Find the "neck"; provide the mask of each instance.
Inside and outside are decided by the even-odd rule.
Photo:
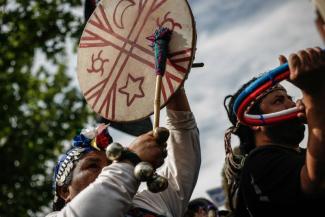
[[[255,137],[255,143],[256,147],[260,147],[270,145],[274,145],[274,144],[282,146],[296,150],[299,150],[299,144],[290,144],[275,142],[274,141],[264,134],[256,134]]]
[[[255,136],[255,146],[258,147],[264,146],[270,144],[274,143],[273,142],[269,137],[262,133],[256,133]]]

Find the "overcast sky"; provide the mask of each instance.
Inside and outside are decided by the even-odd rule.
[[[224,160],[223,137],[225,129],[229,126],[223,106],[223,98],[228,94],[234,93],[242,84],[253,76],[278,66],[277,58],[279,54],[289,55],[291,53],[307,47],[323,46],[314,24],[315,13],[310,0],[270,0],[266,1],[254,0],[191,0],[190,3],[197,23],[198,39],[196,61],[205,63],[205,68],[192,70],[186,85],[188,95],[201,132],[202,162],[199,179],[192,198],[200,196],[206,196],[206,190],[222,185],[220,175]],[[300,93],[293,87],[287,85],[291,94],[298,98]]]
[[[225,130],[229,126],[223,106],[223,98],[237,90],[243,82],[248,80],[253,76],[278,66],[277,58],[279,54],[287,55],[300,49],[323,45],[314,25],[314,11],[310,0],[270,0],[266,1],[256,0],[189,0],[196,21],[198,38],[196,58],[195,62],[204,62],[206,67],[192,70],[185,85],[192,109],[196,117],[200,132],[202,155],[202,164],[198,182],[194,192],[192,198],[203,196],[207,197],[206,191],[221,185],[221,171],[224,160],[223,135]],[[134,138],[113,130],[112,133],[114,138],[123,144],[129,144]],[[299,92],[289,85],[289,89],[294,96],[299,97]],[[76,69],[76,57],[72,68]],[[162,120],[165,117],[162,111]],[[164,121],[160,124],[164,127]]]

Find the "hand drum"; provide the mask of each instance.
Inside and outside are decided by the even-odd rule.
[[[87,22],[80,41],[78,52],[78,65],[77,70],[80,87],[87,102],[94,111],[109,120],[119,122],[135,121],[147,117],[153,113],[153,104],[155,92],[155,59],[153,49],[148,45],[152,44],[147,38],[151,36],[158,27],[166,27],[172,30],[172,36],[169,44],[165,75],[162,80],[161,99],[161,107],[163,107],[176,90],[182,85],[190,70],[194,58],[196,38],[195,22],[190,8],[186,0],[102,0],[97,7]]]

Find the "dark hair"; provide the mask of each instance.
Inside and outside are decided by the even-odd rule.
[[[191,200],[188,205],[187,210],[185,213],[184,217],[194,217],[195,215],[199,210],[199,208],[203,208],[207,211],[213,209],[217,212],[218,210],[218,208],[210,201],[204,198],[198,198]]]
[[[245,88],[257,79],[257,77],[254,77],[249,81],[242,86],[235,94],[226,96],[224,99],[224,106],[226,110],[228,118],[232,125],[231,127],[235,128],[237,126],[236,130],[231,133],[235,134],[239,138],[240,142],[239,147],[242,155],[248,154],[255,146],[255,142],[253,134],[253,132],[250,127],[242,124],[238,123],[236,114],[234,113],[233,109],[234,103],[236,99]],[[252,114],[259,114],[260,112],[259,104],[257,102],[250,110],[251,115]]]
[[[224,172],[228,182],[227,193],[230,210],[234,210],[238,191],[240,178],[241,168],[243,164],[245,157],[249,152],[255,148],[255,140],[253,130],[248,126],[242,124],[238,122],[237,117],[233,110],[234,105],[235,101],[245,88],[257,79],[259,77],[254,77],[249,81],[242,86],[235,94],[226,96],[224,100],[224,106],[226,110],[228,118],[232,125],[227,131],[225,135],[226,161],[225,161]],[[239,155],[233,152],[231,145],[231,134],[238,136],[240,142],[239,147],[240,151]],[[259,107],[259,103],[255,103],[250,110],[250,114],[258,114],[261,112]]]

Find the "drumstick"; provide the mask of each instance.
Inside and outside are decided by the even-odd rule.
[[[153,130],[159,127],[160,116],[160,112],[161,94],[161,89],[162,77],[161,75],[157,75],[156,78],[155,96],[154,107],[154,117]]]
[[[155,32],[153,36],[147,38],[151,41],[152,41],[152,45],[151,45],[154,49],[155,57],[155,61],[156,83],[155,90],[154,111],[154,119],[153,130],[155,130],[158,126],[159,128],[160,108],[161,89],[162,77],[164,76],[166,65],[168,50],[168,44],[170,40],[172,31],[167,28],[163,27],[159,27]]]

